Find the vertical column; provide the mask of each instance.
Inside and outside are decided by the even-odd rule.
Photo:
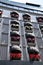
[[[23,56],[23,60],[26,60],[27,62],[27,58],[26,47],[24,34],[24,22],[22,21],[20,21],[21,31],[21,35],[22,41],[21,39],[22,43],[22,48]]]

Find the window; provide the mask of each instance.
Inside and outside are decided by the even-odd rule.
[[[26,14],[23,15],[23,20],[26,21],[30,21],[30,15]]]
[[[10,14],[12,19],[13,18],[18,19],[19,15],[17,12],[11,12]]]
[[[40,56],[39,51],[37,48],[33,47],[28,47],[28,50],[30,61],[39,61],[40,60]]]
[[[16,46],[11,46],[10,49],[10,60],[21,60],[21,48],[19,46],[15,45]]]

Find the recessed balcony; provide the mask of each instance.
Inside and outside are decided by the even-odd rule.
[[[19,31],[19,25],[11,25],[11,30],[14,31]]]
[[[15,21],[11,21],[11,30],[14,31],[19,31],[19,22]]]
[[[35,36],[31,35],[33,34],[28,34],[27,32],[26,37],[27,43],[35,43]]]
[[[39,50],[35,47],[28,47],[28,52],[30,60],[31,61],[40,61],[40,57]]]
[[[33,32],[33,28],[31,24],[29,23],[24,23],[25,29],[26,32],[29,33],[27,32],[32,33]]]
[[[30,15],[26,14],[23,15],[23,20],[26,21],[30,21]]]
[[[25,26],[25,32],[30,33],[34,32],[33,31],[33,28],[30,26]]]
[[[11,31],[11,44],[14,45],[19,45],[20,43],[20,37],[19,33],[14,32],[13,34]]]
[[[43,22],[43,17],[37,17],[37,21],[39,22]]]
[[[12,19],[13,18],[18,19],[19,18],[19,14],[16,12],[11,12],[10,14]]]
[[[21,55],[22,57],[21,52],[21,48],[19,46],[15,45],[13,46],[11,46],[10,49],[10,60],[21,60]]]
[[[14,41],[19,40],[20,40],[20,34],[16,32],[11,32],[10,36],[11,34],[11,40],[16,40]]]

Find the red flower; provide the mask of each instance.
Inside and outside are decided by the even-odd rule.
[[[32,58],[36,59],[40,59],[40,54],[31,54],[29,55],[30,59],[34,59]]]
[[[21,58],[21,53],[10,53],[10,57],[13,58]]]

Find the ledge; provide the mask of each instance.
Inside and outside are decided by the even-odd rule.
[[[16,61],[18,60],[14,61],[8,61],[4,60],[6,61],[2,60],[4,61],[0,61],[0,65],[43,65],[43,62],[35,62],[23,61]]]

